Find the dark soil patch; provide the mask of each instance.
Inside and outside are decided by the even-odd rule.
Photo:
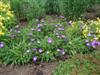
[[[51,75],[52,73],[52,72],[56,66],[57,66],[58,62],[54,62],[50,63],[42,63],[39,65],[29,64],[21,66],[13,66],[15,67],[7,66],[0,66],[0,75]]]

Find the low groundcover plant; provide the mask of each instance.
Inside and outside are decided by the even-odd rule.
[[[29,62],[33,60],[34,62],[35,63],[39,61],[52,61],[58,59],[58,57],[69,55],[73,55],[77,53],[85,53],[89,51],[90,51],[90,47],[89,49],[86,45],[85,47],[85,39],[82,33],[82,23],[80,21],[72,22],[73,21],[68,22],[64,21],[65,19],[66,18],[61,18],[60,17],[58,21],[54,23],[50,23],[45,19],[40,20],[36,19],[31,20],[28,26],[22,27],[21,27],[18,25],[12,28],[10,28],[9,33],[10,34],[6,36],[7,41],[1,41],[0,44],[0,59],[6,64],[24,64]]]

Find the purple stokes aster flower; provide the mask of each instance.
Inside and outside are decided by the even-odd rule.
[[[39,53],[42,53],[43,49],[42,51],[42,48],[40,48],[38,49]]]
[[[60,50],[63,55],[65,55],[65,52],[63,48],[61,49]]]
[[[58,30],[64,30],[64,28],[58,28]]]
[[[40,32],[41,32],[41,28],[38,28],[37,31]]]
[[[31,50],[35,51],[38,49],[34,48]]]
[[[37,27],[41,27],[42,25],[43,24],[38,24]]]
[[[96,48],[96,47],[98,44],[99,43],[95,40],[91,42],[92,47],[95,48]]]
[[[37,61],[37,57],[35,55],[33,58],[34,63],[35,62]]]
[[[60,16],[58,17],[60,18],[66,18],[62,15]]]
[[[87,45],[88,47],[92,45],[90,43],[86,43],[86,47]]]
[[[98,42],[99,47],[100,46],[100,42]]]
[[[52,38],[48,38],[48,43],[52,43],[53,41],[53,39]]]
[[[4,42],[0,42],[0,48],[3,48],[4,46]]]
[[[65,35],[61,35],[61,38],[65,38]]]
[[[89,32],[88,36],[92,36]]]

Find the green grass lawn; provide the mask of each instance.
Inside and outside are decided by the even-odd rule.
[[[52,74],[55,75],[100,75],[100,52],[95,52],[91,54],[80,55],[80,53],[78,56],[78,54],[72,58],[64,62],[61,62],[57,68],[56,69],[54,73]]]

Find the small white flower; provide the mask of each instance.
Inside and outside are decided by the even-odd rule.
[[[37,43],[40,43],[40,41],[37,41]]]
[[[29,50],[25,51],[28,53],[31,51]]]
[[[51,52],[48,51],[45,53],[49,54]]]
[[[57,49],[58,53],[60,50],[61,49]]]

